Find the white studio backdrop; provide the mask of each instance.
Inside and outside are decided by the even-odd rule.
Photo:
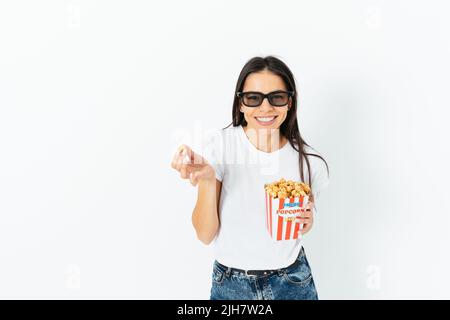
[[[213,257],[211,248],[197,240],[190,220],[196,199],[196,190],[169,166],[177,144],[188,141],[194,145],[205,130],[222,128],[231,122],[231,103],[238,74],[247,60],[254,56],[276,55],[287,63],[296,77],[300,97],[298,115],[302,137],[325,156],[330,168],[331,183],[319,200],[315,226],[305,238],[305,249],[311,264],[320,299],[450,298],[449,214],[448,191],[449,136],[450,24],[447,15],[450,5],[444,1],[98,1],[1,1],[0,10],[0,298],[42,298],[209,299]]]

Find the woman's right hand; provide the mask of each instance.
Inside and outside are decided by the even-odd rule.
[[[208,163],[206,159],[199,155],[194,152],[189,146],[185,145],[181,145],[174,156],[172,161],[171,166],[180,173],[181,178],[185,179],[189,179],[191,184],[195,186],[201,181],[208,181],[215,182],[215,172],[212,166]]]

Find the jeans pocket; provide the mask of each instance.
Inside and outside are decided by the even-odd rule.
[[[303,259],[299,260],[295,268],[288,268],[283,272],[283,276],[286,281],[293,284],[303,286],[307,285],[311,280],[312,279],[312,275],[311,270],[307,262]]]
[[[225,276],[223,275],[226,273],[215,264],[214,265],[212,275],[212,280],[213,284],[221,285],[224,280]]]

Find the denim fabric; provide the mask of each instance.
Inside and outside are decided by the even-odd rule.
[[[210,295],[210,300],[318,300],[318,295],[315,286],[310,267],[302,246],[297,259],[299,263],[297,265],[279,269],[274,273],[262,276],[247,275],[237,272],[231,271],[218,264],[217,260],[213,261],[212,284]]]

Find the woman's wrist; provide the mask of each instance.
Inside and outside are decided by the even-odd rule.
[[[208,187],[215,186],[215,176],[211,177],[213,178],[203,178],[199,179],[198,184],[198,185],[203,187],[204,186]]]
[[[200,177],[199,178],[198,183],[203,185],[212,186],[210,185],[215,185],[215,171],[213,167],[209,164],[207,164],[205,174]]]

